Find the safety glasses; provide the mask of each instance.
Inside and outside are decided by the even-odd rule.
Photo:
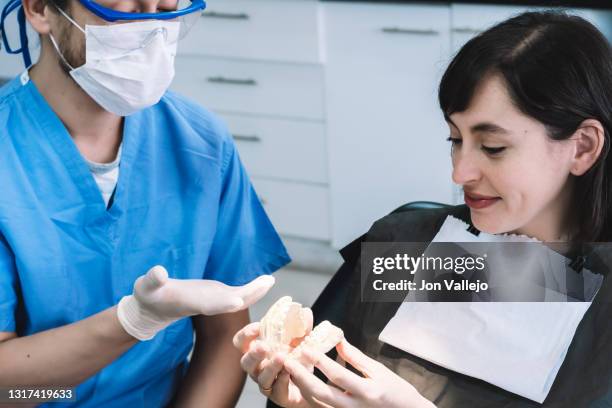
[[[123,15],[130,14],[130,20],[117,20],[112,23],[101,23],[98,18],[92,25],[91,19],[79,22],[75,21],[67,12],[59,8],[56,10],[83,32],[87,39],[87,48],[97,50],[107,55],[119,56],[145,47],[154,42],[159,46],[163,43],[168,47],[176,48],[176,43],[185,37],[201,16],[201,8],[187,14],[181,14],[192,7],[183,7],[191,1],[179,1],[174,5],[178,6],[176,11],[153,13],[122,13]],[[164,15],[164,19],[156,18],[147,19],[137,18],[145,15],[156,16]]]
[[[80,4],[93,14],[111,25],[132,22],[163,21],[171,23],[176,22],[179,27],[178,35],[172,35],[168,37],[165,31],[160,34],[167,36],[167,42],[175,42],[185,37],[200,18],[206,6],[206,2],[202,0],[179,0],[173,10],[151,13],[129,12],[117,10],[103,6],[99,1],[89,0],[78,0]],[[31,66],[31,58],[29,53],[25,14],[21,5],[21,0],[9,0],[0,15],[0,33],[4,48],[9,54],[22,54],[26,67]],[[5,22],[9,15],[16,10],[18,10],[17,18],[19,26],[19,35],[20,47],[16,49],[12,48],[8,40],[9,36],[5,29]],[[107,37],[98,39],[99,41],[116,47],[121,41]],[[127,43],[121,47],[127,50],[134,48],[135,44]],[[109,31],[91,30],[94,37],[100,32],[105,32],[105,37]],[[149,40],[145,38],[141,42],[145,44]],[[122,31],[118,30],[118,34]]]
[[[128,21],[141,20],[170,20],[189,15],[195,15],[199,17],[202,12],[206,8],[206,4],[204,0],[178,0],[176,10],[170,11],[164,11],[153,13],[124,12],[106,7],[93,0],[78,0],[82,5],[97,16],[108,22]]]
[[[95,38],[100,44],[108,44],[109,47],[122,49],[127,51],[146,45],[149,40],[160,34],[169,45],[179,41],[185,37],[199,20],[207,4],[202,0],[177,0],[175,10],[152,13],[145,13],[123,12],[101,6],[98,2],[91,0],[79,0],[82,5],[95,15],[112,24],[131,23],[136,29],[139,24],[145,27],[160,21],[165,23],[165,27],[156,29],[149,37],[139,38],[131,36],[129,37],[141,42],[141,46],[127,39],[111,38],[115,36],[121,36],[124,30],[110,31],[95,25],[89,25],[88,35]],[[167,30],[174,25],[178,26],[178,30]]]

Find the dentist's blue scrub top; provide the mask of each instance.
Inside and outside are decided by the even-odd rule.
[[[122,297],[132,293],[134,281],[155,264],[165,265],[171,277],[215,279],[230,285],[242,285],[260,275],[273,272],[290,261],[287,253],[258,200],[226,128],[209,112],[178,95],[168,92],[157,105],[125,118],[120,174],[112,206],[108,209],[84,159],[65,128],[26,73],[0,88],[0,331],[14,331],[23,336],[79,321],[117,304]],[[187,356],[192,345],[192,320],[187,318],[174,323],[150,341],[138,343],[118,359],[76,389],[78,407],[161,407],[168,401],[185,370]],[[48,406],[74,406],[61,403]]]

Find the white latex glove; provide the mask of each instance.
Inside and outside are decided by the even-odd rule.
[[[274,276],[264,275],[243,286],[232,287],[213,280],[183,279],[170,279],[166,270],[163,266],[155,266],[135,281],[133,294],[122,298],[118,305],[117,312],[118,318],[124,329],[131,335],[140,340],[151,340],[155,334],[175,321],[185,317],[197,315],[213,315],[236,312],[247,308],[263,297],[273,285],[275,281]]]

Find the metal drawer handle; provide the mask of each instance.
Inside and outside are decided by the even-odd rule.
[[[233,134],[233,139],[237,141],[252,142],[261,142],[261,138],[259,136],[255,135],[249,135]]]
[[[208,77],[207,80],[208,82],[221,84],[242,85],[253,86],[257,85],[257,82],[253,79],[246,79],[228,78],[220,76],[216,76],[218,77]]]
[[[210,11],[211,12],[206,12],[202,14],[202,17],[213,18],[225,19],[238,20],[249,20],[250,16],[246,13],[229,13]]]
[[[390,27],[383,27],[381,30],[382,32],[390,34],[404,34],[427,35],[438,35],[439,33],[438,31],[431,29],[414,29],[410,28]]]
[[[456,27],[458,28],[453,28],[452,31],[456,33],[473,34],[478,34],[482,32],[482,30],[477,29],[469,27]]]

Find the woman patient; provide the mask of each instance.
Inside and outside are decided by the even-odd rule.
[[[581,18],[555,12],[534,12],[523,14],[500,23],[468,42],[453,59],[443,77],[439,89],[439,103],[449,127],[454,182],[463,188],[466,206],[394,214],[377,221],[362,240],[374,242],[430,242],[448,215],[462,219],[480,231],[493,234],[514,233],[549,242],[583,243],[612,241],[612,160],[609,155],[612,120],[612,54],[609,43],[595,27]],[[533,402],[482,381],[448,370],[382,343],[377,337],[399,307],[398,303],[364,302],[360,301],[360,274],[358,270],[353,275],[345,322],[341,325],[347,339],[337,346],[339,363],[318,352],[308,352],[308,358],[329,379],[325,383],[301,365],[281,354],[270,353],[258,339],[259,323],[248,325],[235,336],[235,345],[243,352],[242,367],[259,384],[261,392],[277,404],[286,407],[481,407],[536,406]],[[544,405],[578,407],[597,403],[607,406],[612,403],[612,331],[609,326],[612,319],[610,278],[606,275],[603,285],[579,326]],[[345,267],[359,268],[359,244],[356,251],[345,251]]]

